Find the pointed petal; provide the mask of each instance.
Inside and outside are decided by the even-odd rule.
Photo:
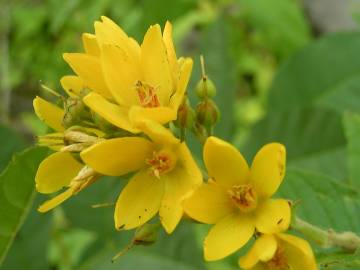
[[[64,110],[45,100],[37,96],[33,101],[33,105],[35,113],[41,121],[42,121],[47,125],[56,131],[63,131],[65,130],[63,126],[62,127],[62,122],[64,115]]]
[[[79,96],[81,91],[85,88],[83,80],[80,77],[72,75],[66,75],[68,76],[63,76],[60,81],[61,84],[63,88],[67,93],[70,96],[74,97]]]
[[[208,224],[214,224],[218,222],[223,218],[228,215],[235,212],[237,210],[226,191],[227,190],[214,182],[210,182],[203,185],[199,188],[188,198],[184,202],[184,209],[186,214],[192,218],[200,222]]]
[[[84,49],[87,54],[98,57],[100,56],[100,49],[95,35],[87,33],[83,33],[82,38]]]
[[[165,124],[171,121],[176,120],[177,116],[177,111],[174,110],[168,107],[164,107],[146,108],[138,106],[134,106],[130,108],[129,115],[131,122],[135,124],[144,119],[147,119],[152,120],[161,124]]]
[[[204,242],[204,254],[205,260],[210,261],[218,260],[223,258],[233,253],[239,249],[247,243],[252,236],[254,232],[254,227],[249,219],[243,216],[237,214],[233,214],[224,218],[213,226],[206,238]]]
[[[173,82],[176,82],[178,79],[179,69],[179,65],[178,65],[176,53],[172,37],[172,24],[168,21],[167,20],[163,33],[163,39],[167,54],[168,60],[172,74]]]
[[[172,97],[171,98],[170,103],[170,107],[177,111],[184,97],[187,87],[191,75],[193,64],[193,63],[192,59],[188,58],[187,57],[182,65],[181,64],[179,77],[176,82],[177,86],[176,87],[176,91]]]
[[[175,89],[173,89],[172,79],[170,69],[169,63],[167,58],[166,49],[162,38],[160,26],[157,24],[150,27],[146,33],[143,42],[141,46],[141,65],[143,69],[143,75],[146,83],[156,88],[157,92],[161,105],[165,106],[169,105],[170,97]]]
[[[175,137],[170,130],[166,128],[158,123],[150,120],[143,120],[136,125],[140,129],[154,142],[161,145],[173,145],[177,144],[181,141]]]
[[[177,151],[178,161],[175,169],[167,174],[161,176],[165,183],[165,192],[159,213],[161,222],[167,233],[172,233],[178,224],[183,214],[183,208],[182,203],[184,199],[192,193],[195,189],[201,185],[202,181],[202,175],[190,152],[185,143],[182,143]]]
[[[64,60],[68,63],[73,70],[83,81],[85,86],[107,98],[111,98],[112,96],[105,82],[101,68],[100,62],[98,58],[93,56],[81,53],[64,53],[63,56]]]
[[[141,79],[140,72],[138,68],[130,57],[128,57],[123,49],[115,45],[107,44],[103,44],[102,47],[102,53],[101,62],[104,73],[105,79],[113,96],[119,104],[130,107],[131,105],[135,105],[139,104],[139,101],[135,87],[136,82]]]
[[[255,225],[258,231],[262,233],[276,233],[284,231],[288,229],[290,223],[291,215],[291,210],[288,201],[281,199],[269,199],[264,202],[257,207],[255,214]]]
[[[41,204],[37,210],[42,213],[48,212],[49,211],[56,207],[71,197],[74,193],[74,189],[75,188],[71,187],[70,188],[51,199]]]
[[[277,243],[276,238],[272,235],[263,234],[258,238],[257,239],[251,248],[246,255],[241,257],[239,260],[239,266],[244,269],[252,269],[258,262],[263,261],[261,262],[269,261],[274,255],[277,249]]]
[[[292,269],[297,269],[316,270],[317,266],[315,258],[311,247],[307,241],[298,237],[292,235],[286,234],[278,234],[277,237],[282,240],[285,252],[285,256],[287,257],[289,264]]]
[[[41,193],[51,193],[55,192],[59,190],[63,187],[69,185],[72,179],[76,176],[83,166],[83,165],[74,159],[70,153],[64,152],[57,152],[52,154],[43,160],[39,166],[35,177],[36,187],[37,191]]]
[[[274,194],[283,180],[285,174],[286,158],[286,151],[285,147],[281,144],[277,143],[270,143],[261,148],[254,158],[251,168],[251,181],[258,195],[261,197],[267,198]]]
[[[128,131],[132,133],[136,133],[141,132],[133,126],[129,119],[129,113],[127,108],[116,105],[108,101],[103,97],[96,93],[92,92],[83,98],[83,102],[92,110],[98,114],[106,120],[112,124],[118,127]]]
[[[113,44],[118,46],[125,50],[126,54],[137,62],[137,66],[140,61],[140,47],[138,43],[133,39],[128,37],[126,33],[114,22],[106,16],[101,16],[102,22],[95,22],[94,26],[97,39],[100,44]]]
[[[148,170],[142,170],[133,177],[122,191],[117,201],[114,215],[115,221],[115,226],[118,230],[123,229],[127,230],[139,227],[155,216],[159,209],[164,192],[164,182],[161,180],[151,175]]]
[[[90,167],[101,174],[113,176],[120,176],[140,169],[145,166],[146,159],[152,156],[153,150],[153,145],[150,141],[140,137],[123,137],[119,138],[111,139],[97,143],[82,151],[80,155],[83,161]]]
[[[205,143],[203,157],[204,155],[204,160],[208,173],[209,177],[213,178],[218,184],[227,187],[231,187],[235,185],[245,184],[248,180],[249,170],[247,163],[239,151],[235,147],[228,143],[218,138],[214,137],[209,137]]]

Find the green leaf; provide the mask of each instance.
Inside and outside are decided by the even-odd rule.
[[[17,133],[10,129],[4,126],[0,125],[0,138],[1,144],[0,159],[0,172],[5,168],[9,161],[13,153],[22,149],[25,145],[24,139],[17,134]]]
[[[348,156],[348,164],[350,179],[351,183],[360,190],[360,165],[359,167],[360,161],[360,114],[348,113],[344,115],[344,124],[345,132],[348,142],[347,148]]]
[[[299,205],[296,209],[296,213],[301,217],[307,221],[325,229],[331,228],[340,231],[353,231],[360,234],[360,221],[357,214],[360,210],[360,193],[351,187],[347,185],[340,183],[336,180],[330,177],[317,173],[294,169],[288,169],[285,179],[280,187],[279,196],[290,199],[295,201],[300,200]]]
[[[280,58],[285,58],[296,50],[304,45],[309,41],[310,33],[305,17],[298,5],[295,1],[287,0],[240,0],[239,2],[241,11],[245,20],[249,23],[258,37],[260,43],[264,44],[275,52]]]
[[[319,104],[340,111],[351,103],[351,109],[358,111],[360,110],[359,94],[358,90],[360,86],[360,57],[358,50],[360,43],[360,33],[341,33],[322,38],[307,46],[291,58],[282,66],[274,80],[273,84],[270,90],[269,101],[269,110],[274,111],[287,111],[303,107],[308,107],[314,104]]]
[[[326,253],[317,255],[318,260],[320,264],[323,269],[339,269],[340,266],[342,270],[343,269],[350,269],[350,268],[354,270],[359,269],[360,265],[360,250],[359,250],[353,254],[345,253]]]
[[[2,263],[9,249],[31,206],[34,198],[34,180],[36,171],[39,164],[46,154],[48,150],[41,148],[30,148],[15,156],[5,171],[0,176],[0,264]]]

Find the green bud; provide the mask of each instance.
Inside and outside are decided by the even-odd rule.
[[[144,225],[137,229],[133,240],[134,245],[150,245],[156,242],[159,229],[160,229],[160,224],[144,224]]]
[[[196,119],[197,123],[207,128],[207,129],[211,129],[216,123],[219,119],[220,113],[218,108],[214,101],[210,99],[205,99],[207,100],[202,101],[197,105],[196,110]]]
[[[203,76],[199,82],[197,83],[196,90],[197,95],[200,99],[211,98],[215,96],[216,94],[216,88],[214,84],[207,76]]]
[[[195,113],[193,109],[191,107],[188,98],[185,98],[182,104],[179,106],[177,114],[177,118],[175,122],[174,123],[177,127],[186,129],[191,129],[193,126],[195,115]]]
[[[65,112],[63,120],[63,127],[68,128],[75,125],[81,125],[82,121],[89,118],[89,112],[87,108],[83,102],[81,98],[75,97],[69,97],[64,101]]]

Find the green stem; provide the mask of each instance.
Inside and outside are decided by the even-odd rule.
[[[360,237],[353,232],[348,231],[346,232],[337,232],[332,229],[325,230],[318,227],[305,221],[298,217],[294,217],[291,225],[293,229],[298,231],[311,240],[312,240],[322,247],[325,248],[337,247],[349,252],[353,252],[360,248]]]

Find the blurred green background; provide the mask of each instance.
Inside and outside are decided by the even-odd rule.
[[[12,156],[34,144],[36,135],[44,134],[47,129],[34,115],[31,101],[36,95],[47,96],[40,88],[41,83],[61,92],[59,78],[72,73],[62,58],[62,52],[81,51],[81,32],[93,32],[93,22],[103,15],[110,17],[139,42],[150,24],[159,23],[163,26],[167,19],[174,24],[174,38],[178,54],[193,57],[195,64],[189,91],[193,106],[197,103],[193,89],[200,76],[199,54],[204,54],[208,74],[218,88],[217,102],[222,114],[215,134],[234,143],[250,161],[261,145],[271,141],[279,141],[286,145],[288,152],[288,167],[286,179],[280,191],[281,196],[301,202],[296,211],[303,218],[325,228],[360,232],[360,102],[360,33],[358,29],[360,1],[301,0],[179,0],[175,1],[155,0],[104,0],[92,1],[78,0],[8,1],[0,0],[0,161],[0,232],[0,268],[6,270],[68,270],[72,269],[89,270],[138,269],[153,270],[227,270],[238,269],[237,262],[239,253],[219,262],[205,263],[202,258],[201,242],[207,230],[206,226],[196,225],[184,220],[172,236],[168,236],[162,233],[158,242],[151,247],[137,247],[113,264],[109,261],[113,255],[129,242],[132,233],[115,231],[113,224],[113,207],[91,209],[92,204],[114,202],[126,180],[106,178],[50,213],[40,214],[35,209],[47,197],[34,194],[34,177],[38,164],[46,154],[46,150],[33,148]],[[318,250],[314,244],[321,265],[331,265],[327,269],[360,269],[359,262],[353,255],[342,255],[333,250]]]

